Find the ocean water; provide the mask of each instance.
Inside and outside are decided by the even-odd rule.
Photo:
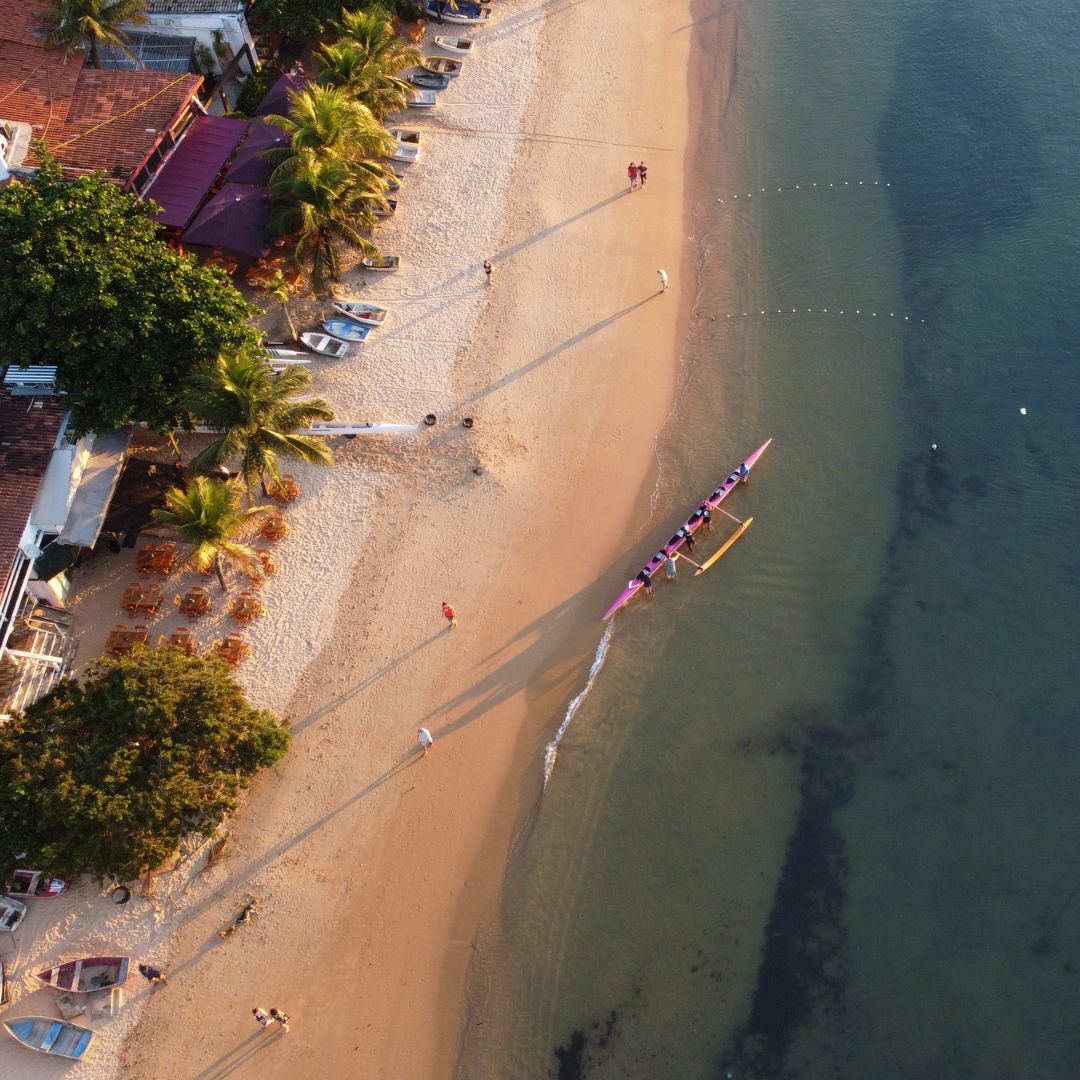
[[[499,924],[479,949],[459,1075],[471,1078],[791,1078],[1015,1078],[1057,1080],[1080,1075],[1080,676],[1080,507],[1080,314],[1080,66],[1080,7],[1058,0],[1022,7],[1002,0],[806,0],[715,8],[739,22],[737,75],[700,168],[715,184],[694,215],[702,270],[677,413],[662,440],[658,486],[641,514],[640,561],[732,466],[769,435],[776,441],[725,509],[755,524],[708,576],[665,582],[618,616],[600,669],[562,736],[544,796],[511,855]],[[708,49],[715,20],[703,18],[694,31]],[[704,553],[732,527],[719,516]],[[612,593],[636,566],[613,575]]]

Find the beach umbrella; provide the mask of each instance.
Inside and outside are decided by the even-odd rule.
[[[265,189],[247,185],[226,183],[207,203],[183,236],[184,243],[223,248],[250,257],[260,257],[266,254],[270,245],[264,236],[269,212],[269,196]]]
[[[279,128],[260,120],[249,122],[247,135],[239,147],[225,175],[226,182],[250,185],[264,185],[268,183],[274,166],[265,161],[262,156],[266,150],[289,146],[290,137]]]

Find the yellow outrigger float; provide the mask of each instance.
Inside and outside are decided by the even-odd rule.
[[[754,520],[752,516],[740,523],[739,527],[723,544],[719,549],[695,570],[695,576],[702,574],[720,559],[746,531]]]

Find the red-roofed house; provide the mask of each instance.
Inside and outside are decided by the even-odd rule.
[[[32,169],[36,164],[29,140],[41,137],[70,176],[101,170],[128,189],[143,192],[184,131],[197,116],[205,112],[196,96],[202,82],[202,76],[167,72],[86,69],[86,56],[81,50],[68,57],[63,50],[44,48],[43,14],[37,5],[0,0],[0,180],[20,169]]]

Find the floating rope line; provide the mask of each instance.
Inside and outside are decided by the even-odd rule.
[[[743,193],[733,193],[727,198],[718,198],[717,202],[723,204],[730,200],[747,199],[753,198],[755,194],[762,195],[798,191],[806,191],[816,189],[837,189],[859,187],[880,187],[889,188],[892,184],[875,180],[845,180],[832,182],[813,182],[809,184],[797,184],[784,187],[768,188],[762,187],[759,192],[752,191]]]
[[[902,321],[925,323],[925,319],[912,317],[901,313],[849,308],[793,308],[786,308],[747,310],[726,314],[725,318],[730,319],[807,313],[820,314],[864,316]]]

